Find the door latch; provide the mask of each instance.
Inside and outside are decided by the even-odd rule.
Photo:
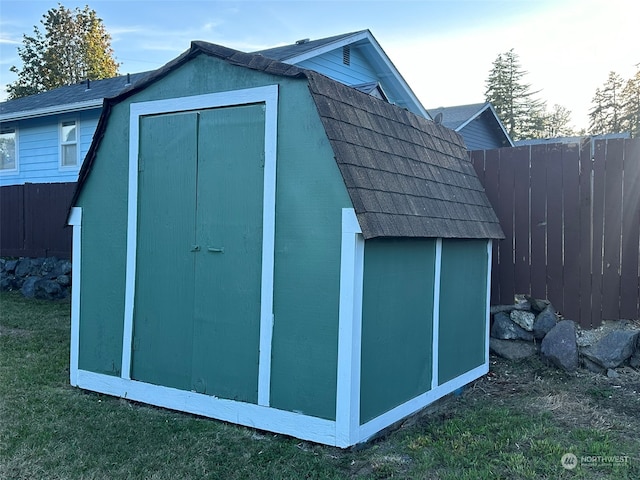
[[[198,245],[192,245],[190,251],[192,252],[196,252],[200,251],[200,246]]]

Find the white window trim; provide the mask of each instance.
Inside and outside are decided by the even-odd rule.
[[[0,175],[16,175],[20,173],[20,165],[19,142],[19,130],[17,126],[12,125],[8,125],[3,128],[9,130],[13,130],[15,135],[15,167],[12,169],[0,169]]]
[[[59,121],[58,128],[58,166],[61,171],[74,171],[79,170],[81,161],[80,146],[80,121],[76,118],[63,118]],[[75,142],[76,148],[76,165],[63,165],[63,146],[73,144],[73,142],[63,142],[63,124],[67,122],[75,122],[76,134],[76,138]]]

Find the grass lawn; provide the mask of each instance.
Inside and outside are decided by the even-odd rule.
[[[640,374],[628,368],[617,380],[584,372],[568,374],[546,367],[537,360],[516,364],[492,358],[492,372],[467,388],[462,395],[449,397],[411,419],[384,437],[354,449],[342,450],[105,396],[69,387],[68,379],[70,304],[28,300],[16,293],[0,293],[0,479],[320,479],[371,478],[462,479],[466,478],[507,479],[573,478],[596,479],[640,479]],[[569,451],[578,457],[578,466],[572,470],[563,469],[560,458]],[[612,463],[596,456],[628,456],[625,462]]]

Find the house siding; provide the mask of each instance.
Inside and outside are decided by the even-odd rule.
[[[352,207],[305,81],[276,77],[234,66],[202,55],[114,107],[90,177],[82,191],[78,203],[83,209],[82,242],[82,290],[80,310],[81,323],[79,357],[79,368],[93,372],[120,375],[121,367],[125,289],[128,167],[129,104],[138,102],[277,84],[281,85],[278,115],[278,134],[274,292],[274,319],[271,373],[271,407],[334,420],[337,376],[337,349],[342,207]]]
[[[0,186],[21,185],[27,183],[52,183],[73,182],[77,181],[80,164],[75,168],[60,168],[60,152],[59,121],[74,119],[79,122],[80,129],[79,133],[80,163],[85,156],[90,146],[100,113],[100,109],[93,109],[76,113],[23,120],[15,122],[6,122],[6,126],[15,126],[18,130],[18,171],[0,174]]]
[[[436,248],[436,239],[388,239],[382,238],[365,241],[362,325],[362,363],[360,420],[361,424],[431,389],[432,369],[433,319]]]
[[[470,122],[458,132],[463,136],[467,150],[483,150],[487,149],[500,148],[504,146],[509,146],[503,144],[504,136],[497,131],[498,127],[493,119],[489,118],[490,112],[487,110],[478,117]]]
[[[319,56],[295,64],[300,67],[316,71],[333,79],[347,85],[355,85],[380,80],[374,70],[365,57],[356,47],[351,47],[350,60],[350,65],[343,64],[342,47]]]

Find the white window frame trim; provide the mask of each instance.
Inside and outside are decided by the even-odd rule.
[[[19,130],[18,126],[14,125],[8,125],[3,129],[8,130],[13,130],[15,138],[14,143],[15,141],[15,167],[11,169],[0,169],[0,175],[18,175],[20,172],[20,166],[19,143]]]
[[[72,117],[67,117],[59,119],[58,128],[58,167],[60,171],[74,171],[79,170],[81,164],[80,139],[80,122],[78,118]],[[63,147],[67,145],[72,145],[74,142],[63,142],[63,124],[69,122],[75,122],[76,138],[75,142],[76,148],[76,161],[75,165],[63,165]]]

